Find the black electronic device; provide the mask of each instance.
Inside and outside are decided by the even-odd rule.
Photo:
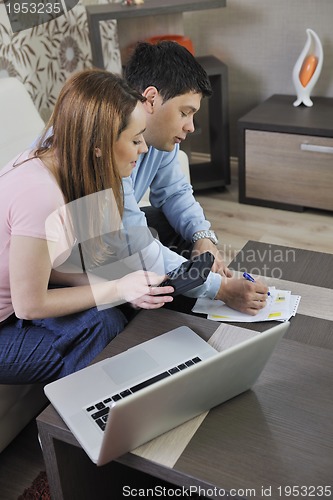
[[[200,254],[192,259],[184,262],[177,268],[167,273],[167,279],[158,286],[171,286],[175,289],[171,295],[175,296],[186,292],[203,284],[206,280],[214,262],[214,257],[209,251],[204,253]]]

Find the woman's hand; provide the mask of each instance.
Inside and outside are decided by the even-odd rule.
[[[166,302],[170,302],[174,299],[167,294],[171,293],[175,290],[171,286],[161,287],[157,286],[166,279],[166,276],[160,276],[153,272],[145,271],[136,271],[136,272],[129,274],[118,280],[116,284],[118,295],[120,300],[131,303],[134,307],[148,309],[153,309],[162,307]]]

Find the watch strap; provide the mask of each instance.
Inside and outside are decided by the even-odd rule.
[[[218,240],[217,236],[214,231],[210,230],[202,230],[195,233],[192,238],[192,243],[194,243],[200,239],[209,239],[216,245],[218,244]]]

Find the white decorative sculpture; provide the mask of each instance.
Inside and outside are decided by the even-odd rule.
[[[302,103],[310,108],[313,104],[310,95],[318,79],[321,72],[323,61],[323,50],[321,42],[317,34],[311,29],[306,29],[307,36],[307,40],[303,49],[294,67],[292,76],[297,95],[297,99],[293,104],[294,106],[298,106]]]

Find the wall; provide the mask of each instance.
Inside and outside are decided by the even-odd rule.
[[[312,28],[320,36],[324,51],[324,64],[320,78],[314,90],[313,95],[333,96],[333,0],[228,0],[225,8],[196,12],[184,13],[185,33],[192,37],[197,55],[213,54],[227,64],[229,69],[229,96],[231,144],[231,155],[237,156],[236,120],[257,104],[274,93],[295,94],[291,77],[293,67],[306,41],[306,28]],[[48,118],[59,90],[70,73],[92,64],[85,10],[81,2],[68,15],[35,28],[15,34],[11,33],[4,5],[0,2],[0,77],[15,76],[24,82],[44,120]],[[120,73],[120,60],[115,22],[102,23],[101,30],[104,54],[104,60],[108,62],[107,69]],[[201,134],[194,142],[193,150],[206,152],[208,148],[207,134]],[[103,3],[108,0],[84,0],[84,3]]]
[[[269,96],[276,93],[296,95],[292,80],[292,69],[306,41],[306,28],[311,28],[317,33],[322,42],[324,53],[324,62],[322,72],[312,94],[333,97],[333,0],[227,0],[227,6],[224,8],[184,14],[185,32],[192,38],[197,56],[208,54],[214,55],[226,63],[229,69],[229,80],[231,151],[232,156],[237,156],[236,122],[238,118]],[[200,144],[196,149],[200,151]]]

